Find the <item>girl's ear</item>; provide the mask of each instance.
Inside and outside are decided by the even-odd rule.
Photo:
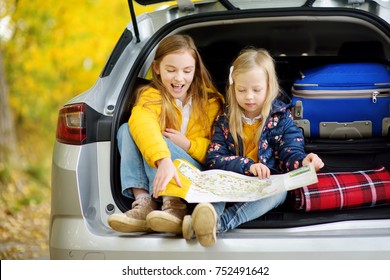
[[[157,63],[153,62],[152,65],[153,71],[158,75],[160,75],[160,71],[159,66]]]

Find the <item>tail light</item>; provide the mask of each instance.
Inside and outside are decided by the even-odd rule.
[[[60,110],[58,119],[57,128],[57,132],[56,137],[59,142],[67,144],[79,145],[83,144],[83,143],[86,138],[85,113],[85,104],[82,103],[78,104],[73,104],[65,107]]]

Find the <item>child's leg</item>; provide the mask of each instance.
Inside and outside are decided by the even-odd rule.
[[[155,210],[149,213],[146,218],[147,223],[148,227],[157,232],[165,232],[178,234],[182,234],[182,222],[184,217],[187,213],[187,207],[186,202],[181,199],[177,197],[163,197],[163,204],[161,210]]]
[[[180,198],[176,197],[171,197],[163,196],[163,203],[161,211],[156,210],[150,213],[147,217],[147,223],[150,228],[155,231],[160,232],[167,232],[179,234],[182,233],[182,222],[184,217],[187,213],[187,206],[185,201]],[[203,170],[203,166],[195,160],[182,149],[176,145],[171,141],[165,137],[169,149],[171,153],[171,159],[174,160],[178,158],[186,160],[192,164],[199,169]],[[148,175],[150,182],[153,182],[154,175],[153,173],[153,177]],[[146,169],[146,173],[149,174],[147,167]]]
[[[219,218],[223,213],[224,211],[226,206],[226,202],[215,202],[217,203],[212,203],[213,206]]]
[[[205,169],[204,168],[203,165],[198,162],[195,160],[185,151],[176,145],[171,141],[168,139],[164,137],[164,139],[167,143],[169,149],[171,153],[171,158],[173,162],[176,159],[183,159],[189,162],[197,168],[201,170]],[[151,194],[153,193],[153,189],[152,187],[154,178],[156,174],[157,170],[158,169],[149,166],[145,160],[143,160],[143,165],[149,186],[148,187],[149,193]]]
[[[196,206],[194,210],[192,215],[187,215],[183,220],[182,228],[183,236],[185,239],[189,240],[196,236],[200,244],[205,247],[213,246],[217,242],[216,234],[218,230],[217,225],[219,218],[224,211],[226,203],[224,202],[212,203],[214,204],[206,203],[201,203]]]
[[[195,208],[192,214],[192,227],[198,241],[202,246],[207,247],[213,246],[217,242],[216,232],[217,234],[217,229],[218,215],[213,205],[209,203],[199,203]],[[221,203],[217,205],[222,205]]]
[[[219,225],[219,233],[226,232],[235,228],[244,223],[255,219],[263,215],[269,211],[277,207],[283,203],[286,198],[287,192],[284,192],[259,200],[251,202],[236,203],[232,206],[225,209],[224,213],[220,216]]]
[[[127,123],[124,123],[119,129],[117,133],[118,148],[121,155],[120,168],[120,175],[123,195],[124,195],[130,198],[135,198],[133,193],[132,188],[137,188],[145,190],[149,193],[149,183],[147,175],[145,171],[144,162],[143,158],[130,133],[129,128]]]
[[[168,145],[169,151],[170,149],[172,161],[176,159],[183,159],[189,162],[193,165],[200,170],[204,170],[204,166],[191,157],[188,153],[178,146],[168,139],[164,137]]]
[[[115,230],[121,232],[144,232],[149,230],[146,223],[146,216],[151,212],[157,208],[156,202],[152,200],[149,190],[148,178],[147,178],[144,166],[144,161],[130,134],[129,129],[126,123],[119,128],[117,136],[118,140],[118,147],[121,154],[121,174],[122,192],[126,197],[135,198],[135,200],[132,205],[132,209],[124,213],[119,213],[111,215],[108,219],[109,225]]]

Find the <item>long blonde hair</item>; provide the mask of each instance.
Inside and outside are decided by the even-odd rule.
[[[238,136],[244,139],[243,126],[243,110],[239,105],[236,98],[236,94],[234,84],[235,77],[239,74],[245,73],[256,67],[260,67],[266,75],[267,81],[267,92],[265,100],[260,113],[261,119],[260,125],[255,134],[254,141],[255,145],[257,145],[260,139],[261,133],[271,110],[272,103],[275,100],[279,93],[279,86],[277,76],[273,59],[267,51],[263,49],[247,48],[242,51],[234,61],[232,64],[232,71],[229,78],[229,83],[227,87],[227,103],[228,105],[227,110],[230,131],[233,137],[237,150],[237,154],[239,154]],[[230,77],[232,80],[232,84],[230,84]]]
[[[212,97],[218,97],[217,90],[212,81],[210,75],[205,66],[196,47],[192,38],[187,35],[172,35],[165,38],[158,45],[153,63],[153,66],[159,66],[164,57],[173,53],[179,53],[187,50],[193,57],[195,61],[195,71],[193,80],[188,90],[188,94],[187,99],[192,98],[192,112],[197,112],[198,119],[197,122],[202,124],[203,129],[210,128],[211,126],[207,117],[208,99]],[[163,84],[160,75],[157,74],[155,70],[156,67],[152,67],[152,76],[153,78],[151,84],[141,89],[138,96],[148,87],[150,86],[157,89],[161,94],[162,100],[156,102],[161,103],[161,112],[159,121],[162,131],[169,127],[180,131],[180,124],[176,114],[173,98]]]

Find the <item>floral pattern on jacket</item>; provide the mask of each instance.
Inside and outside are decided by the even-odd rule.
[[[258,146],[258,154],[259,162],[263,163],[270,169],[272,174],[283,173],[296,169],[302,165],[302,161],[306,156],[304,149],[304,139],[301,131],[294,123],[289,106],[279,100],[275,100],[272,105],[271,113],[268,117],[263,129]],[[253,175],[250,171],[250,166],[255,163],[252,159],[244,157],[242,153],[243,149],[242,139],[239,138],[240,153],[238,156],[234,141],[229,129],[228,119],[225,113],[216,118],[213,127],[212,138],[206,158],[206,166],[210,169],[222,169],[248,175]]]

